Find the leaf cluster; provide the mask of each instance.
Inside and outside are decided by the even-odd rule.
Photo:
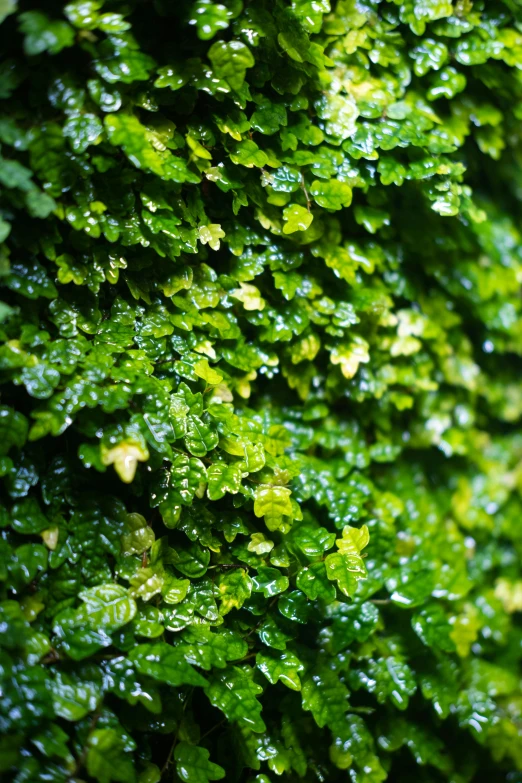
[[[522,575],[522,382],[522,241],[519,217],[522,198],[522,14],[516,0],[74,0],[67,4],[1,1],[0,28],[0,284],[0,778],[8,783],[204,783],[222,779],[235,783],[514,782],[522,775]]]

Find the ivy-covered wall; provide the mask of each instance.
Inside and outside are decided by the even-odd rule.
[[[521,232],[522,8],[517,0],[83,0],[73,2],[0,0],[0,135],[1,332],[0,469],[0,775],[5,783],[208,783],[298,783],[519,783],[522,779],[522,576],[522,367]]]

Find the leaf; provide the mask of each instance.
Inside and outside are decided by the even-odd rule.
[[[326,574],[329,580],[336,581],[341,592],[348,597],[353,597],[357,589],[358,583],[361,579],[365,579],[367,574],[363,560],[357,555],[347,555],[340,552],[328,555],[325,560]]]
[[[175,565],[178,571],[192,579],[203,576],[206,572],[210,559],[210,551],[194,543],[185,545],[181,550],[176,552],[173,556],[172,561]]]
[[[262,688],[252,680],[252,668],[245,667],[229,667],[223,671],[214,673],[206,689],[206,693],[211,704],[221,710],[229,722],[237,722],[250,728],[255,732],[263,732],[266,728],[260,715],[262,707],[256,697],[262,692]]]
[[[189,23],[196,25],[197,29],[198,37],[203,40],[209,40],[219,31],[227,29],[232,18],[236,17],[241,9],[241,4],[237,2],[233,2],[226,5],[219,3],[215,3],[208,0],[196,0]]]
[[[219,578],[218,586],[221,600],[220,609],[220,614],[225,615],[233,609],[240,609],[246,600],[250,597],[252,590],[252,580],[243,568],[233,568],[221,574]]]
[[[279,652],[271,650],[257,652],[256,661],[257,668],[261,671],[273,686],[280,680],[285,685],[291,689],[297,691],[301,690],[301,683],[299,677],[299,673],[303,671],[304,667],[295,654],[288,650],[284,652]]]
[[[219,439],[217,433],[213,430],[197,416],[190,415],[187,417],[188,427],[185,439],[187,449],[196,457],[204,457],[208,452],[216,447]]]
[[[23,446],[26,440],[28,431],[28,423],[26,417],[12,408],[4,405],[0,407],[0,453],[3,455],[7,454],[10,448],[14,446],[19,448]]]
[[[206,749],[189,744],[185,742],[181,742],[177,746],[174,753],[177,773],[180,779],[189,783],[208,783],[208,781],[219,780],[225,776],[225,770],[217,764],[209,761],[209,753]]]
[[[332,602],[336,596],[335,586],[331,584],[326,569],[325,562],[318,562],[300,570],[297,576],[296,585],[311,600],[321,599],[328,603]]]
[[[311,607],[305,594],[299,590],[295,590],[284,594],[278,602],[278,609],[282,616],[290,620],[303,624],[308,622]],[[331,584],[327,586],[331,589]]]
[[[368,528],[365,524],[359,529],[348,526],[344,526],[343,531],[342,538],[336,540],[336,544],[341,554],[345,555],[356,556],[368,545],[370,538]]]
[[[367,674],[361,671],[353,678],[352,683],[357,680],[371,693],[375,692],[379,703],[384,703],[388,698],[399,710],[405,710],[408,705],[409,697],[413,695],[417,688],[413,673],[409,666],[398,658],[390,656],[376,661],[370,661]]]
[[[126,754],[123,740],[114,729],[107,728],[94,730],[89,736],[86,760],[88,773],[101,783],[109,783],[113,781],[132,781],[136,779],[132,759]]]
[[[367,363],[370,359],[368,350],[369,346],[367,342],[362,338],[357,336],[349,344],[337,346],[330,354],[330,359],[333,365],[340,365],[341,371],[345,378],[350,379],[356,374],[361,363]]]
[[[451,636],[452,630],[448,617],[442,606],[438,604],[427,605],[421,610],[415,613],[412,618],[412,627],[424,644],[447,652],[455,652],[455,642]]]
[[[226,236],[220,225],[221,224],[208,224],[210,225],[200,226],[198,230],[199,238],[203,245],[209,244],[210,248],[216,251],[220,249],[220,239]]]
[[[266,303],[256,286],[240,282],[240,287],[230,292],[231,296],[241,301],[246,311],[264,310]]]
[[[181,652],[165,642],[160,642],[153,644],[142,644],[133,648],[129,654],[129,658],[139,672],[174,687],[182,685],[205,686],[208,682],[186,662]]]
[[[39,533],[49,527],[49,522],[46,516],[42,512],[38,503],[34,497],[29,498],[25,498],[19,502],[14,504],[11,511],[12,520],[11,524],[14,530],[21,534],[34,534]]]
[[[109,633],[119,628],[132,620],[136,614],[137,608],[135,601],[129,596],[128,592],[123,586],[115,584],[107,584],[94,587],[79,593],[79,597],[85,602],[82,611],[82,615],[92,628],[101,628]]]
[[[249,552],[251,551],[260,556],[271,552],[274,546],[274,542],[266,539],[264,533],[255,533],[251,535],[251,540],[247,547]]]
[[[27,11],[19,15],[20,25],[20,31],[25,35],[24,48],[26,54],[32,56],[48,51],[52,54],[60,52],[63,48],[71,46],[74,40],[74,29],[64,21],[53,21],[46,14],[39,11]]]
[[[240,88],[244,81],[247,69],[253,67],[255,63],[253,55],[245,44],[237,40],[233,40],[225,43],[221,41],[214,43],[208,51],[208,56],[218,77],[227,80],[231,87],[236,90]]]
[[[260,168],[267,164],[268,160],[267,155],[258,146],[254,141],[250,140],[239,141],[234,147],[234,151],[230,155],[230,159],[234,164],[244,166],[248,168],[258,167]]]
[[[291,516],[293,511],[290,499],[291,494],[291,490],[285,487],[266,484],[260,484],[256,490],[254,508],[254,512],[257,517],[264,516],[266,524],[269,530],[274,530],[281,526],[282,520],[282,516],[286,515]]]
[[[50,683],[54,710],[56,715],[68,721],[77,721],[96,709],[102,697],[101,683],[88,679],[88,673],[86,677],[81,677],[81,672],[77,672],[71,675],[57,671]]]
[[[346,183],[339,180],[332,179],[325,182],[318,180],[314,180],[310,187],[310,193],[317,204],[325,209],[338,210],[350,206],[352,199],[352,188]]]
[[[3,0],[2,4],[0,4],[0,23],[2,23],[10,14],[14,13],[17,9],[17,0]]]
[[[379,609],[373,604],[367,601],[363,603],[335,603],[328,607],[328,616],[333,620],[328,636],[332,652],[337,653],[351,645],[353,641],[364,642],[368,640],[379,626]]]
[[[242,473],[240,465],[236,463],[215,462],[209,467],[208,474],[208,486],[207,493],[210,500],[217,500],[225,496],[226,493],[235,494],[239,491],[241,485]]]
[[[207,471],[204,464],[199,459],[177,454],[172,463],[171,468],[160,475],[151,495],[152,504],[156,506],[167,500],[172,504],[191,505],[196,494],[200,495],[204,492],[207,481]]]
[[[310,525],[299,525],[294,528],[291,535],[291,539],[293,543],[304,555],[310,559],[320,557],[329,549],[332,547],[335,539],[335,534],[328,532],[325,528],[317,527]]]
[[[65,125],[63,130],[64,136],[70,138],[70,142],[73,149],[78,152],[85,152],[89,145],[100,143],[103,130],[103,126],[101,121],[96,115],[87,113],[77,117],[71,117]]]
[[[252,580],[253,588],[253,592],[262,592],[265,597],[265,599],[286,591],[289,585],[289,578],[274,568],[264,567],[260,567]]]
[[[345,715],[348,708],[348,690],[340,680],[338,674],[331,668],[321,662],[312,671],[308,672],[302,681],[302,705],[304,710],[311,711],[317,726],[321,728],[327,725],[333,733],[344,733],[346,721]]]
[[[244,657],[248,650],[247,643],[236,632],[229,630],[219,631],[212,633],[204,627],[193,626],[190,630],[186,631],[183,636],[183,643],[179,646],[183,653],[186,660],[191,664],[200,666],[208,671],[215,667],[225,668],[228,661],[238,660]]]
[[[283,232],[286,234],[290,234],[299,231],[306,231],[310,226],[313,220],[313,215],[305,208],[297,204],[291,204],[283,210],[283,216],[284,222]]]
[[[146,462],[149,458],[150,454],[142,434],[136,427],[129,426],[124,429],[109,430],[104,436],[101,446],[101,463],[106,466],[113,465],[121,480],[125,483],[131,483],[135,475],[138,462]]]
[[[117,114],[108,114],[104,121],[106,130],[110,143],[115,146],[121,147],[134,166],[157,175],[163,179],[178,182],[193,182],[198,181],[198,177],[188,170],[185,162],[167,152],[159,153],[155,147],[156,138],[154,132],[147,129],[134,115],[119,113]]]

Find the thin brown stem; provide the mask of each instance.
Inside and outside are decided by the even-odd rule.
[[[215,730],[227,722],[227,718],[225,718],[216,724],[210,729],[206,732],[200,737],[200,742],[209,735]]]
[[[301,171],[301,187],[304,193],[306,199],[308,212],[312,211],[311,210],[311,201],[306,187],[304,174]]]

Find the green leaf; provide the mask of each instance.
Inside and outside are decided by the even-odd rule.
[[[256,490],[254,508],[254,512],[257,517],[264,517],[267,526],[269,530],[276,530],[282,523],[282,517],[285,515],[291,516],[293,512],[292,506],[290,498],[291,494],[291,490],[286,487],[264,484],[260,484]]]
[[[209,467],[208,474],[208,486],[207,493],[210,500],[217,500],[223,497],[226,493],[235,494],[238,492],[241,485],[242,473],[240,464],[236,463],[215,462]]]
[[[115,584],[106,584],[94,587],[79,593],[79,597],[84,601],[84,606],[81,611],[82,616],[93,629],[101,628],[109,633],[119,628],[132,620],[136,614],[137,608],[135,601],[129,596],[128,592],[123,586]]]
[[[214,37],[217,32],[228,28],[231,19],[237,16],[241,9],[241,3],[237,0],[230,1],[226,4],[212,2],[212,0],[196,0],[193,6],[193,9],[189,24],[196,25],[198,37],[202,40],[208,40]]]
[[[189,744],[185,742],[181,742],[177,746],[175,750],[174,756],[176,764],[176,770],[179,778],[187,783],[208,783],[208,781],[219,780],[225,776],[225,770],[217,764],[209,761],[209,753],[206,749]]]
[[[44,516],[36,499],[32,498],[26,498],[13,505],[11,513],[12,517],[11,525],[16,532],[23,534],[32,534],[39,533],[49,527],[49,522],[46,516]]]
[[[183,653],[186,660],[191,664],[200,666],[208,671],[215,667],[225,668],[228,661],[239,660],[246,655],[248,648],[247,643],[236,632],[229,630],[219,631],[212,633],[205,627],[193,626],[183,634],[183,643],[179,646]]]
[[[116,114],[108,114],[104,120],[105,128],[111,145],[121,147],[134,166],[156,175],[166,180],[171,180],[175,182],[197,182],[199,178],[188,169],[184,161],[166,151],[162,152],[157,151],[157,135],[140,123],[136,116],[129,114],[120,113]]]
[[[297,576],[296,585],[311,600],[321,599],[328,603],[332,602],[336,596],[335,586],[330,583],[324,562],[318,562],[300,570]]]
[[[279,131],[280,127],[287,125],[287,113],[285,108],[281,105],[267,100],[258,103],[257,107],[250,119],[250,123],[253,130],[258,131],[267,135],[272,135]]]
[[[328,555],[325,560],[326,574],[329,580],[336,581],[341,592],[348,597],[353,597],[357,589],[358,583],[361,579],[365,579],[367,574],[364,563],[360,557],[355,555],[347,555],[339,552]]]
[[[243,568],[233,568],[222,573],[219,578],[218,586],[221,600],[220,609],[220,614],[225,615],[233,609],[240,609],[246,600],[250,597],[252,590],[252,580]]]
[[[426,606],[412,616],[412,627],[424,644],[447,652],[455,652],[455,642],[452,637],[452,628],[447,615],[442,606],[434,603]]]
[[[185,442],[187,449],[196,457],[204,457],[209,451],[215,449],[219,440],[218,434],[208,425],[196,416],[189,415],[187,418],[188,427]]]
[[[310,187],[310,193],[317,204],[325,209],[334,210],[339,210],[345,207],[349,207],[352,200],[352,188],[346,183],[339,180],[332,179],[327,181],[314,180]]]
[[[64,21],[53,21],[46,14],[39,11],[27,11],[19,15],[20,25],[20,31],[25,35],[24,48],[26,54],[32,56],[48,51],[52,54],[56,54],[64,48],[72,45],[74,40],[74,29]]]
[[[178,571],[192,579],[203,576],[206,572],[210,559],[210,551],[196,544],[186,544],[181,550],[176,552],[173,556],[172,561],[175,565]]]
[[[0,5],[0,23],[2,23],[10,14],[14,13],[17,9],[17,0],[4,0]]]
[[[256,663],[257,667],[265,676],[272,685],[275,685],[279,680],[292,690],[301,691],[301,685],[299,673],[303,671],[304,667],[295,654],[288,650],[284,652],[280,652],[272,650],[268,650],[259,652],[256,657]]]
[[[283,232],[286,234],[290,234],[299,231],[307,231],[313,220],[313,214],[305,208],[297,204],[291,204],[283,210],[283,215],[284,223]]]
[[[266,728],[260,714],[262,707],[256,697],[262,692],[262,688],[253,681],[251,668],[246,666],[240,667],[230,667],[213,675],[206,689],[206,693],[211,704],[223,712],[228,721],[239,723],[250,728],[255,732],[263,732]]]
[[[294,590],[282,596],[278,603],[278,610],[285,618],[303,624],[307,624],[311,608],[306,595],[299,590]]]
[[[102,691],[101,682],[89,679],[89,672],[85,672],[86,676],[81,677],[81,671],[73,674],[57,671],[49,684],[53,700],[53,705],[56,715],[68,721],[77,721],[96,709],[102,697]]]
[[[233,89],[240,89],[245,79],[247,69],[253,67],[255,63],[253,55],[245,44],[236,40],[225,42],[220,41],[213,44],[208,51],[208,56],[218,77],[225,79]]]
[[[154,484],[151,496],[152,505],[156,506],[167,500],[172,504],[191,505],[196,494],[200,495],[204,492],[207,480],[207,471],[204,465],[199,459],[189,457],[185,455],[178,455],[174,458],[170,470],[164,471],[158,478],[158,482]]]
[[[325,528],[319,527],[314,527],[311,525],[299,525],[292,530],[291,537],[292,543],[307,557],[311,559],[323,556],[324,552],[333,547],[335,537],[335,533],[328,532]]]
[[[10,448],[14,446],[18,448],[22,447],[26,441],[28,430],[28,423],[26,417],[21,413],[8,406],[2,405],[0,408],[0,452],[2,456],[7,454]]]
[[[161,642],[154,644],[142,644],[133,648],[129,654],[129,658],[139,672],[174,687],[182,685],[205,686],[208,682],[186,662],[181,652],[167,643]]]
[[[132,760],[125,752],[125,744],[118,732],[110,728],[94,730],[89,736],[86,762],[88,773],[100,783],[109,783],[114,780],[123,782],[136,780],[135,772]]]
[[[220,240],[226,236],[220,225],[221,224],[207,224],[209,225],[200,226],[198,230],[199,239],[203,245],[208,244],[210,248],[216,251],[220,249]]]
[[[334,734],[339,733],[344,734],[346,725],[346,712],[348,708],[348,690],[340,680],[338,673],[323,663],[318,664],[312,671],[308,672],[302,681],[302,705],[304,710],[311,711],[316,724],[321,728],[327,725]]]
[[[415,693],[417,687],[413,673],[409,666],[398,658],[391,656],[376,661],[370,661],[367,673],[360,671],[357,678],[353,678],[352,683],[357,680],[370,692],[376,694],[378,702],[382,703],[389,699],[399,710],[405,710],[408,706],[409,697]]]
[[[278,570],[274,568],[264,567],[260,567],[252,580],[253,588],[253,592],[262,592],[265,597],[265,599],[286,591],[289,585],[289,579]]]
[[[258,146],[253,140],[245,140],[237,143],[234,147],[234,151],[230,154],[230,158],[233,163],[237,165],[241,165],[250,168],[256,167],[261,168],[268,163],[267,155]]]
[[[65,125],[63,130],[64,136],[69,137],[72,149],[80,153],[85,151],[90,145],[100,143],[103,130],[103,126],[101,121],[96,115],[87,113],[76,117],[71,117]]]
[[[363,603],[352,603],[336,602],[328,607],[328,616],[334,621],[325,635],[333,652],[337,653],[351,645],[353,641],[364,642],[368,640],[379,626],[379,609],[373,604],[367,601]]]

